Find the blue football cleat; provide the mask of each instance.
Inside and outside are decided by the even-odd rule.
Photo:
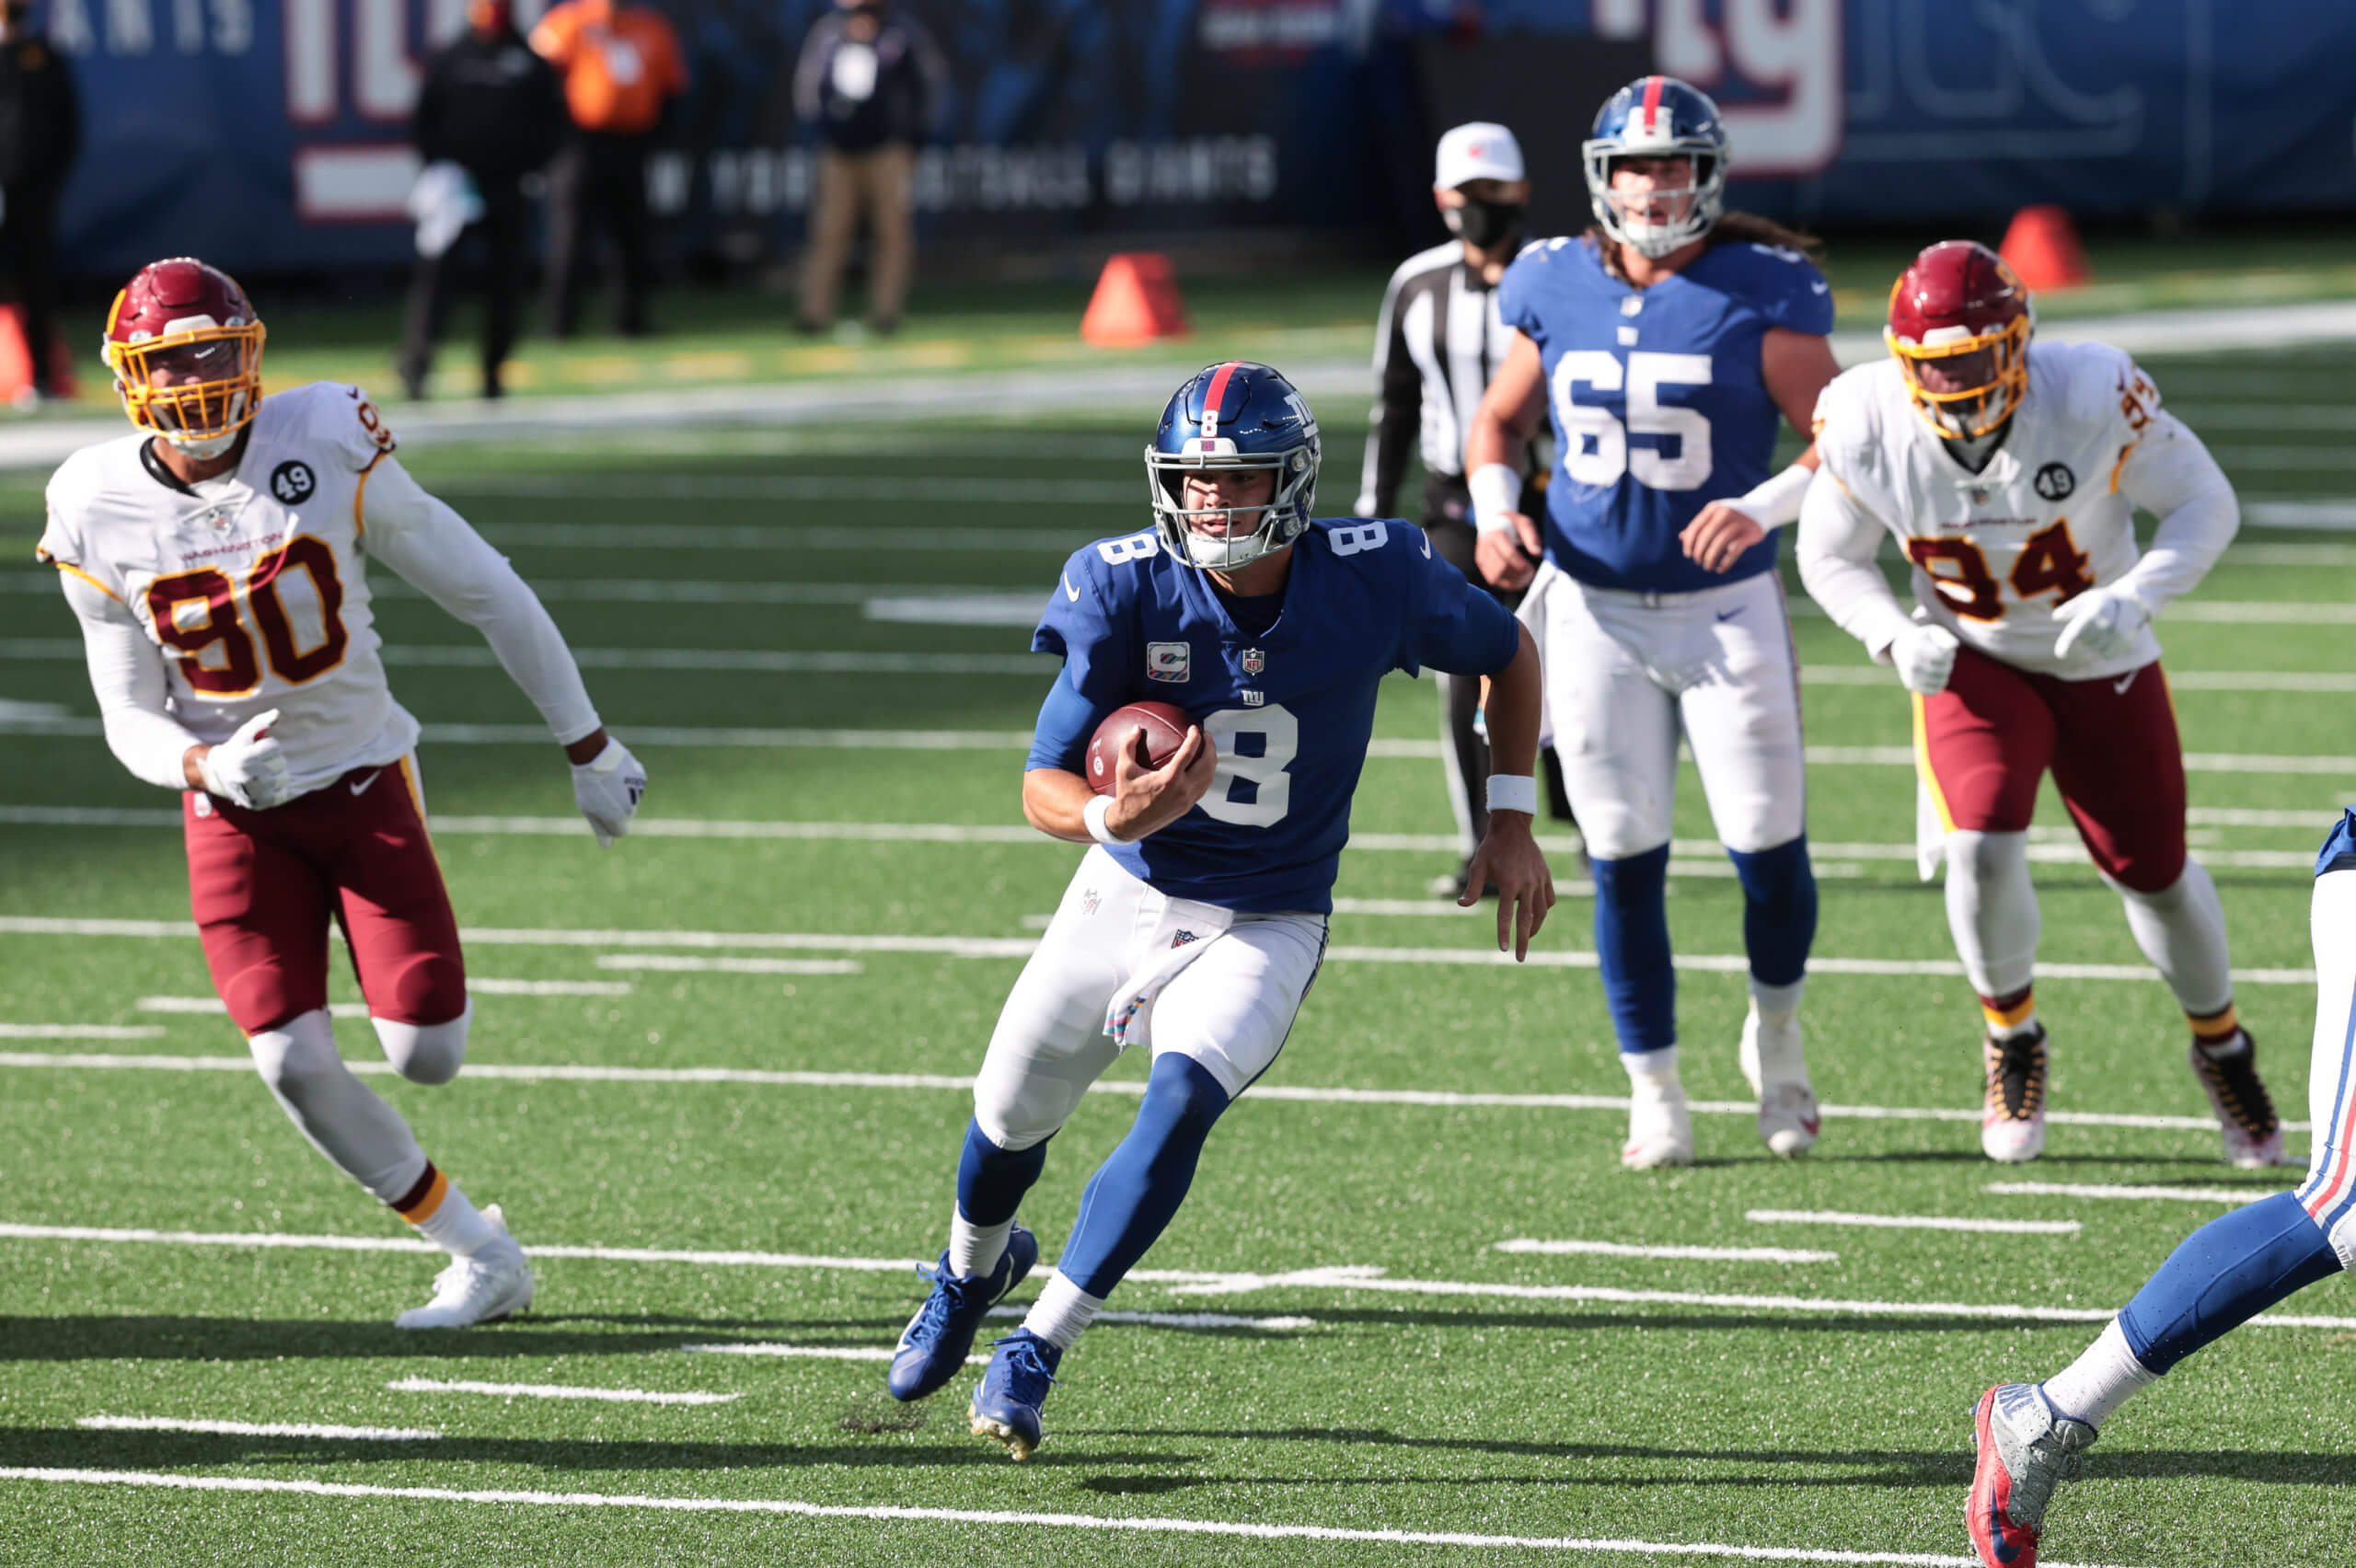
[[[1040,1412],[1063,1351],[1027,1331],[1020,1331],[996,1343],[993,1355],[969,1406],[972,1434],[994,1438],[1004,1444],[1016,1462],[1027,1459],[1044,1438]]]
[[[1025,1278],[1037,1261],[1039,1247],[1034,1235],[1016,1223],[997,1267],[987,1275],[957,1277],[949,1274],[946,1251],[934,1271],[918,1271],[933,1281],[931,1291],[901,1335],[887,1377],[891,1396],[903,1401],[921,1399],[941,1389],[964,1367],[987,1310]]]

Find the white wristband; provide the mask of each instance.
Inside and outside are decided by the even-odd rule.
[[[1474,469],[1467,478],[1467,487],[1472,504],[1476,527],[1482,534],[1511,530],[1503,514],[1519,510],[1523,483],[1521,477],[1509,464],[1490,463]]]
[[[1118,837],[1110,828],[1106,818],[1113,804],[1112,797],[1092,795],[1083,810],[1084,823],[1091,836],[1098,843],[1108,846],[1115,846],[1129,842]]]
[[[1486,805],[1490,812],[1509,811],[1521,813],[1534,817],[1537,812],[1538,793],[1534,777],[1493,774],[1487,778]]]
[[[1817,470],[1796,462],[1727,504],[1744,512],[1767,530],[1796,522],[1801,513],[1803,501]]]

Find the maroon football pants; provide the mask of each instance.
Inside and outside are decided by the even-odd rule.
[[[2030,826],[2039,779],[2048,769],[2095,865],[2130,891],[2164,892],[2179,879],[2186,862],[2186,787],[2180,741],[2163,672],[2156,662],[2119,676],[2073,681],[2018,669],[1967,648],[1959,649],[1947,687],[1933,697],[1916,698],[1918,759],[1948,829],[2019,833]]]
[[[193,790],[184,795],[184,823],[192,908],[214,986],[241,1032],[253,1035],[327,1005],[329,922],[342,928],[371,1016],[422,1026],[449,1021],[465,1010],[467,996],[456,924],[425,826],[412,764],[360,769],[272,810],[254,813]]]

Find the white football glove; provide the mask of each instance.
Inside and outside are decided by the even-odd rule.
[[[609,738],[604,749],[592,761],[571,767],[577,806],[592,826],[602,848],[625,835],[648,783],[645,769],[620,742]]]
[[[281,715],[273,709],[250,718],[226,741],[210,747],[198,764],[205,792],[248,810],[262,811],[281,805],[291,797],[288,764],[280,743],[270,732]]]
[[[1900,632],[1888,647],[1889,659],[1906,690],[1926,697],[1937,694],[1947,686],[1959,646],[1958,638],[1945,628],[1933,623],[1914,623]]]
[[[2152,616],[2142,604],[2122,587],[2089,589],[2058,606],[2053,614],[2063,628],[2054,648],[2057,658],[2068,660],[2074,651],[2083,650],[2094,660],[2109,661],[2131,653]]]

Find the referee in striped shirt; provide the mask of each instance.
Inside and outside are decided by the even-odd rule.
[[[1395,516],[1411,450],[1419,449],[1424,474],[1422,523],[1436,549],[1479,588],[1484,582],[1474,561],[1475,535],[1463,461],[1464,442],[1489,381],[1506,355],[1511,333],[1499,320],[1495,287],[1521,245],[1521,218],[1530,190],[1520,148],[1511,132],[1497,123],[1472,122],[1451,129],[1438,142],[1434,199],[1454,239],[1412,257],[1392,273],[1379,317],[1373,364],[1379,386],[1356,510],[1360,516]],[[1478,721],[1480,679],[1434,672],[1441,706],[1446,782],[1461,840],[1459,870],[1432,882],[1434,894],[1461,897],[1465,866],[1486,829],[1487,747]],[[1570,816],[1552,748],[1544,756],[1554,815]],[[1525,454],[1524,480],[1542,484],[1545,468]]]

